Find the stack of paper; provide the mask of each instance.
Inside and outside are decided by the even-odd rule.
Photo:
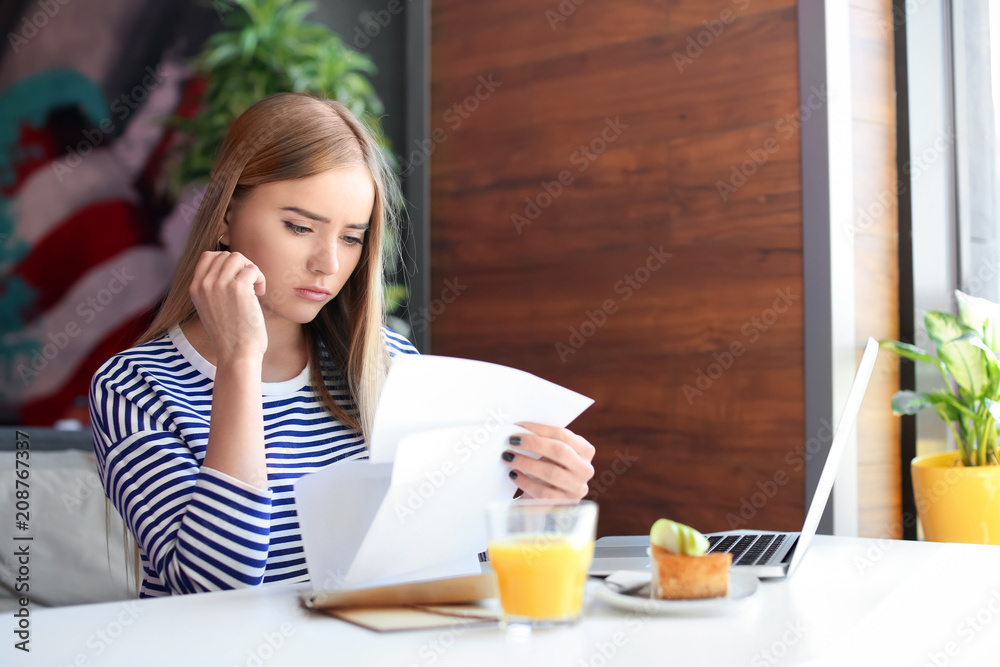
[[[307,564],[314,590],[367,587],[481,573],[477,554],[486,548],[486,507],[490,502],[511,501],[516,489],[501,458],[510,435],[526,431],[517,421],[566,426],[593,403],[592,399],[522,371],[490,363],[429,355],[400,355],[393,361],[378,405],[368,461],[340,462],[295,481],[294,490]]]

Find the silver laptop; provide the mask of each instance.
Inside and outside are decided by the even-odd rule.
[[[707,534],[711,552],[728,552],[733,554],[733,567],[763,578],[789,577],[801,561],[815,533],[829,498],[842,455],[854,426],[877,357],[878,341],[869,338],[832,443],[801,532],[785,532],[741,529]],[[590,575],[603,576],[619,570],[642,570],[651,567],[648,554],[649,534],[636,536],[611,536],[598,539],[595,544],[595,552]]]

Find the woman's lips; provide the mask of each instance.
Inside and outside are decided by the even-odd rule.
[[[322,292],[318,292],[301,288],[294,288],[295,293],[302,298],[313,301],[324,301],[329,298],[329,294]]]

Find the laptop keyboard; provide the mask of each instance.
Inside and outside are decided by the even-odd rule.
[[[737,542],[738,538],[737,536],[712,536],[708,538],[710,547],[709,552],[728,552],[731,547]]]
[[[732,553],[734,565],[750,565],[768,562],[785,541],[787,535],[783,534],[775,535],[761,535],[753,534],[740,536],[712,536],[708,537],[710,553]]]
[[[783,534],[777,536],[761,557],[758,562],[767,563],[772,558],[779,548],[784,542],[788,536]]]

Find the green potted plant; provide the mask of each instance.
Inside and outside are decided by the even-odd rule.
[[[882,340],[879,346],[907,359],[936,366],[946,387],[932,392],[898,391],[892,398],[893,413],[900,415],[914,414],[931,408],[948,424],[958,450],[915,457],[911,463],[916,506],[925,537],[930,540],[1000,544],[1000,459],[996,448],[1000,417],[1000,305],[956,291],[959,315],[935,311],[925,312],[924,321],[929,340],[934,344],[934,355],[916,346],[896,340]]]
[[[379,118],[384,108],[367,76],[378,70],[370,58],[347,47],[338,35],[324,25],[304,20],[315,8],[314,3],[294,0],[215,0],[211,4],[223,17],[223,30],[211,36],[192,63],[195,74],[205,80],[205,88],[194,117],[172,116],[167,122],[182,133],[183,139],[176,148],[167,175],[167,188],[175,199],[188,184],[207,182],[217,152],[231,123],[247,108],[264,97],[277,92],[303,92],[338,100],[349,107],[373,132],[385,152],[388,162],[395,168],[398,162],[381,130]],[[387,285],[385,300],[391,326],[405,336],[410,334],[408,325],[393,314],[402,307],[407,294],[404,285]],[[389,257],[386,264],[390,276],[398,271],[398,257]]]
[[[315,8],[314,3],[294,0],[216,0],[212,4],[223,16],[223,30],[211,36],[192,63],[195,73],[207,81],[196,114],[192,119],[175,115],[167,121],[182,132],[187,139],[178,148],[177,159],[170,172],[170,189],[176,195],[188,183],[207,181],[217,151],[230,125],[240,113],[257,101],[275,92],[303,92],[338,100],[346,105],[374,131],[395,166],[396,162],[383,136],[378,119],[384,108],[367,76],[378,70],[370,58],[347,47],[339,36],[324,25],[304,20]]]

